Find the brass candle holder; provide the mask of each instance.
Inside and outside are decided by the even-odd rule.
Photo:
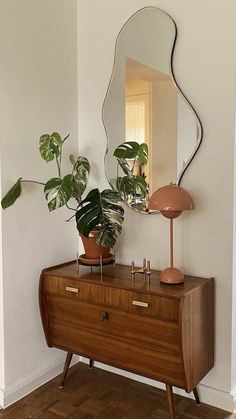
[[[150,260],[146,260],[146,258],[143,259],[143,264],[142,268],[135,268],[134,261],[131,262],[131,276],[132,280],[135,279],[135,274],[142,274],[144,277],[145,282],[146,280],[146,279],[150,280],[151,271],[150,266]]]

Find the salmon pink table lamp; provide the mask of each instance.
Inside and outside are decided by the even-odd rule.
[[[194,204],[192,199],[189,193],[183,188],[172,183],[168,185],[160,188],[153,193],[149,201],[149,209],[159,210],[163,216],[170,219],[170,266],[162,271],[160,277],[160,282],[168,284],[179,284],[184,282],[184,276],[182,272],[178,269],[173,266],[173,219],[177,217],[185,210],[189,210],[194,209]]]

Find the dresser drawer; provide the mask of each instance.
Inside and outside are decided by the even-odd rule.
[[[92,330],[105,335],[113,336],[114,339],[118,339],[158,351],[165,351],[171,353],[180,353],[180,345],[179,338],[180,334],[178,325],[161,321],[153,318],[120,311],[78,301],[72,300],[52,294],[48,294],[47,298],[50,327],[52,331],[58,321],[63,326],[68,334],[72,324],[74,328]]]
[[[179,323],[179,305],[180,303],[178,299],[174,299],[136,292],[120,289],[106,287],[106,306],[112,307],[130,312],[142,314],[150,316],[166,321],[174,322],[175,323]]]
[[[170,383],[179,387],[186,388],[184,370],[181,358],[178,354],[174,354],[166,352],[156,351],[135,344],[135,342],[121,340],[113,337],[112,335],[104,335],[88,329],[81,328],[77,328],[74,324],[70,324],[67,330],[64,327],[63,321],[58,319],[52,331],[52,337],[54,345],[59,348],[64,348],[65,342],[68,350],[74,353],[105,363],[158,380],[165,382]]]
[[[52,294],[48,294],[47,297],[48,312],[51,332],[57,323],[63,324],[66,331],[69,333],[70,325],[72,325],[77,329],[83,328],[100,331],[104,330],[104,325],[105,319],[103,318],[105,311],[104,307],[98,305],[90,304],[77,300],[73,299],[69,299],[63,296]]]
[[[105,291],[104,287],[96,284],[70,279],[52,276],[53,277],[47,276],[47,277],[44,283],[45,291],[48,293],[64,296],[76,300],[83,301],[95,304],[99,304],[104,305],[105,303]]]
[[[117,338],[131,342],[133,344],[159,351],[163,351],[171,353],[180,353],[180,333],[178,324],[157,319],[150,316],[139,315],[132,313],[128,313],[120,310],[110,309],[108,307],[107,312],[109,316],[109,320],[105,323],[106,331],[107,333],[115,338]]]

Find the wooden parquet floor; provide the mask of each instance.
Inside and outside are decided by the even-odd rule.
[[[25,418],[58,419],[64,418],[71,419],[169,419],[165,392],[149,386],[96,368],[90,369],[84,364],[78,364],[70,369],[64,389],[58,389],[59,377],[57,377],[3,411],[0,411],[0,419],[27,419]],[[176,419],[235,419],[236,416],[218,409],[203,404],[197,408],[194,401],[180,396],[174,396],[176,415]]]

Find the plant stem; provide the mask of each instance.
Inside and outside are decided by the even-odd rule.
[[[61,152],[60,155],[60,162],[58,161],[58,157],[56,157],[56,161],[58,170],[58,176],[61,177],[61,169],[60,165],[61,159]]]
[[[71,134],[68,134],[62,141],[63,144],[69,136]]]
[[[60,150],[59,161],[57,157],[56,158],[58,170],[59,177],[61,177],[61,168],[62,152],[62,146]],[[62,140],[62,144],[64,143],[69,136],[71,134],[69,134]]]
[[[78,210],[73,208],[69,206],[68,206],[67,202],[66,205],[66,207],[71,210],[75,211]]]
[[[136,159],[137,158],[134,158],[133,165],[131,170],[132,174],[132,178],[133,177],[133,173],[135,165]]]
[[[117,188],[119,193],[121,193],[120,190],[119,173],[119,164],[117,161]]]
[[[82,200],[81,192],[80,194],[78,191],[76,198],[76,202],[77,200],[78,205],[76,209],[77,210]]]
[[[75,217],[75,215],[75,214],[73,215],[68,219],[64,221],[69,222]]]
[[[40,182],[36,181],[28,180],[20,180],[21,183],[25,182],[39,184],[45,186],[45,183]]]

